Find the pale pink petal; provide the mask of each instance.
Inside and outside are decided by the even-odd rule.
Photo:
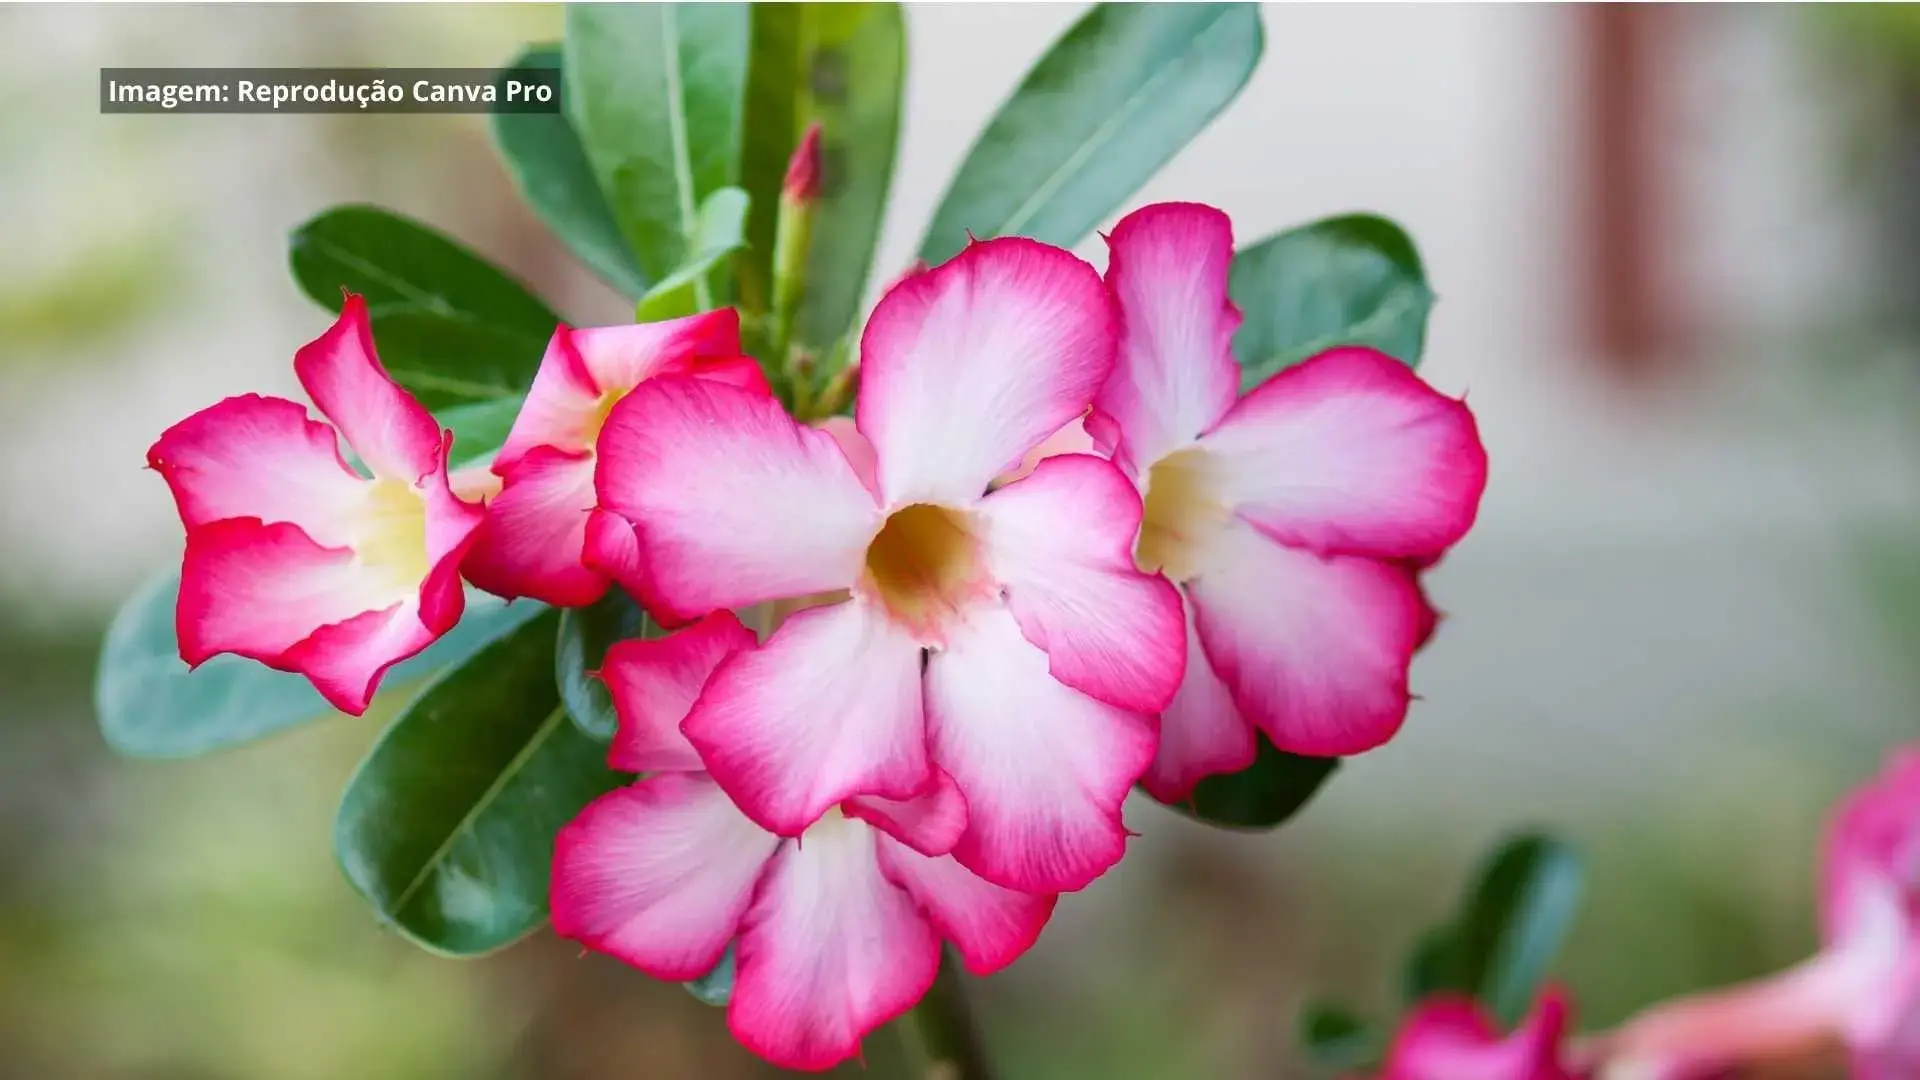
[[[1558,991],[1549,991],[1523,1025],[1512,1034],[1502,1038],[1476,1004],[1469,999],[1445,997],[1428,1001],[1407,1018],[1390,1049],[1382,1080],[1560,1080],[1567,1075],[1561,1063],[1560,1043],[1567,1024],[1567,1002]]]
[[[663,774],[602,795],[558,833],[550,888],[554,932],[624,961],[659,979],[686,980],[702,976],[718,962],[752,903],[754,888],[777,849],[778,839],[753,825],[708,778],[695,774]]]
[[[1138,477],[1161,458],[1189,445],[1230,410],[1238,393],[1240,372],[1230,346],[1242,317],[1228,297],[1228,274],[1233,252],[1232,226],[1224,212],[1196,203],[1161,203],[1142,208],[1122,219],[1107,239],[1110,254],[1106,281],[1116,300],[1120,325],[1118,358],[1114,373],[1100,391],[1095,407],[1117,428],[1116,460]]]
[[[939,968],[940,941],[907,894],[886,879],[877,860],[876,833],[867,825],[833,815],[812,827],[798,843],[784,843],[757,891],[742,927],[736,950],[736,977],[728,1011],[729,1027],[740,1042],[780,1068],[823,1070],[859,1054],[862,1037],[911,1008],[930,989]]]
[[[305,407],[285,399],[246,395],[227,399],[197,413],[168,429],[148,452],[147,462],[169,484],[183,522],[189,529],[218,520],[242,517],[295,524],[322,545],[336,546],[348,540],[345,517],[355,511],[364,495],[365,481],[341,460],[335,430],[310,418]]]
[[[508,435],[494,457],[493,470],[503,475],[525,455],[539,446],[582,453],[591,451],[600,424],[605,420],[602,410],[602,388],[595,382],[579,352],[576,336],[579,332],[563,324],[556,328]]]
[[[601,390],[628,390],[657,375],[681,372],[702,359],[731,359],[741,356],[738,312],[730,307],[664,321],[576,330],[573,337],[587,370]]]
[[[1208,662],[1195,628],[1190,605],[1182,605],[1187,608],[1187,661],[1182,685],[1160,717],[1158,746],[1154,761],[1139,783],[1157,800],[1171,804],[1189,799],[1196,784],[1206,777],[1237,772],[1253,764],[1259,751],[1255,729],[1234,703],[1232,695]]]
[[[281,664],[281,655],[321,627],[401,603],[405,598],[376,588],[358,569],[350,549],[321,547],[296,526],[284,523],[266,524],[248,517],[216,521],[188,531],[177,613],[177,629],[182,659],[195,666],[218,653],[233,653],[273,665]]]
[[[491,470],[491,463],[469,466],[449,473],[448,480],[449,488],[455,496],[463,501],[476,505],[484,505],[499,494],[503,486],[501,478]]]
[[[727,656],[755,646],[755,636],[731,612],[713,613],[688,627],[662,638],[622,640],[609,647],[599,674],[609,689],[619,722],[607,759],[612,768],[625,772],[703,771],[705,767],[679,728],[713,671]]]
[[[905,799],[922,793],[932,781],[921,695],[922,648],[874,607],[862,601],[848,601],[793,614],[759,649],[734,654],[715,671],[681,728],[715,777],[751,818],[780,835],[797,836],[831,807],[856,794]]]
[[[595,602],[606,590],[609,578],[583,564],[588,517],[594,506],[594,460],[591,454],[539,446],[522,455],[503,471],[504,489],[489,502],[486,515],[463,568],[467,579],[483,590],[509,599],[529,597],[557,606],[583,606]]]
[[[1062,682],[1107,704],[1152,714],[1164,708],[1179,687],[1187,653],[1179,592],[1163,577],[1137,571],[1132,552],[1141,517],[1141,500],[1135,488],[1114,465],[1098,458],[1077,454],[1048,458],[1030,476],[994,492],[980,503],[978,514],[984,526],[988,561],[1026,638],[1047,653],[1051,674]]]
[[[615,407],[600,438],[596,485],[600,507],[620,516],[632,527],[649,594],[643,599],[661,615],[678,618],[849,587],[862,569],[866,546],[882,524],[881,513],[830,435],[795,423],[775,400],[717,382],[677,377],[648,380]]]
[[[375,475],[413,485],[446,466],[446,445],[443,431],[424,407],[391,379],[377,358],[365,302],[359,295],[347,296],[339,318],[323,335],[295,352],[295,374],[322,414],[340,431],[347,444]]]
[[[1097,445],[1087,428],[1087,416],[1071,421],[1030,451],[1012,471],[1002,475],[993,482],[995,487],[1005,486],[1030,474],[1045,459],[1066,454],[1089,454],[1100,457],[1110,456]]]
[[[1091,267],[1068,252],[1027,239],[1009,237],[973,243],[946,264],[902,280],[881,299],[867,325],[861,343],[861,382],[856,412],[859,429],[876,447],[883,500],[891,507],[919,502],[960,506],[982,494],[996,476],[1014,467],[1030,450],[1085,410],[1112,368],[1115,344],[1113,312],[1101,281]]]
[[[965,799],[950,776],[937,768],[932,770],[934,784],[926,793],[904,800],[865,795],[851,796],[841,806],[847,816],[866,821],[925,855],[942,855],[950,852],[966,829],[967,811]]]
[[[947,648],[929,658],[926,684],[927,720],[936,763],[953,776],[968,801],[969,825],[953,855],[975,873],[1005,887],[1040,893],[1073,891],[1088,884],[1120,859],[1128,836],[1120,813],[1126,794],[1153,758],[1155,739],[1151,725],[1139,715],[1104,704],[1058,682],[1049,674],[1046,654],[1026,640],[1011,614],[1001,608],[978,608],[950,630]]]
[[[1920,748],[1907,747],[1895,752],[1879,775],[1850,794],[1835,811],[1828,826],[1822,856],[1822,914],[1827,938],[1831,943],[1849,939],[1873,925],[1887,882],[1913,882],[1913,868],[1920,865]]]
[[[873,447],[859,431],[852,417],[837,416],[818,421],[814,426],[832,436],[863,484],[878,496],[877,461]]]
[[[1037,939],[1053,911],[1057,897],[1014,891],[985,881],[948,856],[929,856],[886,835],[879,839],[880,864],[887,877],[909,893],[942,937],[953,943],[969,971],[981,977],[1003,969],[1028,950]]]
[[[1458,541],[1473,523],[1486,482],[1488,462],[1472,414],[1464,404],[1432,390],[1404,365],[1372,349],[1350,347],[1331,350],[1276,374],[1245,397],[1203,439],[1220,498],[1242,516],[1281,541],[1329,553],[1394,558],[1432,557]]]
[[[1186,583],[1205,657],[1229,689],[1239,709],[1283,751],[1316,756],[1353,755],[1385,743],[1399,729],[1409,705],[1408,670],[1423,627],[1424,609],[1411,570],[1359,557],[1319,555],[1280,544],[1242,524],[1222,530],[1210,544],[1198,575]]]

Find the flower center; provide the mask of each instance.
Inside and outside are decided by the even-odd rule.
[[[959,607],[985,584],[985,576],[978,538],[971,532],[965,514],[930,504],[913,504],[892,513],[867,549],[863,586],[898,619],[909,626],[925,629]]]
[[[592,450],[597,444],[598,436],[615,406],[626,396],[627,390],[613,390],[602,393],[584,427],[585,449]]]
[[[417,589],[430,570],[426,538],[426,502],[420,492],[401,481],[393,479],[376,479],[369,484],[362,520],[362,528],[353,545],[364,567],[396,592],[409,592]]]
[[[1172,453],[1152,466],[1148,473],[1142,524],[1134,555],[1136,566],[1145,573],[1164,572],[1169,579],[1178,582],[1192,577],[1198,571],[1198,561],[1205,545],[1231,518],[1230,512],[1218,499],[1208,473],[1206,452],[1196,447]]]

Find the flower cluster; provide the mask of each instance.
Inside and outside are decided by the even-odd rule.
[[[1121,805],[1136,783],[1167,802],[1187,797],[1200,779],[1250,765],[1261,735],[1283,750],[1325,756],[1359,753],[1390,739],[1408,711],[1408,664],[1435,624],[1419,576],[1470,528],[1486,481],[1486,459],[1470,412],[1371,348],[1337,347],[1280,372],[1244,395],[1230,346],[1240,316],[1226,295],[1232,230],[1219,211],[1166,203],[1137,211],[1113,229],[1106,275],[1066,251],[1019,237],[977,241],[944,265],[909,273],[880,299],[861,335],[854,417],[794,417],[741,348],[737,317],[727,309],[655,324],[556,331],[511,434],[493,461],[484,507],[460,498],[448,481],[449,439],[376,361],[364,304],[350,297],[338,323],[295,360],[303,384],[333,429],[290,401],[245,396],[220,403],[167,431],[150,456],[174,490],[188,534],[178,630],[188,662],[231,651],[307,676],[343,711],[364,711],[384,670],[448,630],[461,614],[461,579],[504,597],[587,605],[617,582],[672,634],[615,645],[602,668],[620,721],[609,764],[643,778],[598,800],[557,837],[551,900],[556,931],[667,980],[702,976],[731,948],[738,972],[727,1015],[739,1040],[777,1065],[823,1069],[857,1054],[861,1038],[923,996],[949,943],[974,973],[997,971],[1032,945],[1061,893],[1082,889],[1121,859],[1129,836]],[[340,458],[335,427],[361,465]]]

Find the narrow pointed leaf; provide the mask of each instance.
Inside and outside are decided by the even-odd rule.
[[[95,683],[96,708],[104,738],[116,752],[136,757],[183,758],[243,744],[311,720],[338,715],[306,679],[235,656],[217,656],[192,671],[180,658],[174,620],[179,577],[175,572],[155,580],[126,601],[107,630]],[[464,617],[451,632],[417,656],[398,664],[383,679],[384,688],[396,688],[462,661],[541,611],[539,604],[511,604],[470,591]]]
[[[437,679],[389,726],[349,782],[335,822],[335,850],[346,876],[388,925],[429,950],[452,955],[477,955],[505,946],[539,926],[547,916],[549,873],[556,832],[594,798],[621,782],[604,764],[604,749],[568,721],[553,678],[552,660],[558,613],[549,611]]]
[[[638,321],[656,321],[693,314],[701,310],[695,292],[695,283],[705,278],[728,257],[742,248],[748,212],[748,195],[738,187],[727,187],[712,193],[702,204],[697,214],[692,241],[683,263],[646,293],[636,308]]]
[[[642,610],[618,587],[593,605],[562,611],[555,654],[555,675],[561,697],[575,723],[589,736],[605,743],[613,737],[618,721],[606,684],[593,673],[601,669],[608,647],[620,640],[657,635],[661,631]]]
[[[336,313],[343,305],[343,289],[366,297],[379,356],[393,377],[431,408],[521,395],[530,384],[559,317],[516,280],[453,241],[422,224],[373,206],[340,206],[299,226],[291,235],[290,266],[304,293]]]
[[[650,283],[636,263],[571,122],[565,114],[498,112],[491,117],[494,142],[525,200],[564,244],[602,279],[624,295],[636,299],[645,293]],[[504,81],[529,70],[560,68],[563,63],[559,44],[529,46],[500,77]],[[562,103],[569,93],[563,78]]]
[[[969,230],[976,236],[1019,235],[1071,247],[1117,209],[1213,119],[1243,89],[1263,50],[1263,29],[1257,4],[1137,4],[1099,3],[1038,62],[974,144],[942,200],[919,250],[928,263],[942,262],[964,248]]]
[[[1279,233],[1237,252],[1231,268],[1229,293],[1244,315],[1233,348],[1249,386],[1296,362],[1338,345],[1373,346],[1413,367],[1419,364],[1434,298],[1412,239],[1392,221],[1374,215],[1345,215]]]
[[[741,124],[749,41],[749,11],[745,4],[581,4],[567,7],[564,62],[570,89],[565,108],[628,244],[646,280],[658,282],[687,261],[699,206],[711,193],[738,182]]]
[[[748,233],[748,253],[741,263],[741,300],[754,311],[768,308],[778,198],[790,157],[810,123],[820,122],[822,166],[804,291],[795,320],[794,339],[818,352],[838,339],[858,319],[889,195],[897,148],[905,57],[905,25],[900,5],[890,3],[754,4],[742,176],[753,203]]]
[[[1199,820],[1222,827],[1263,830],[1277,827],[1302,809],[1340,765],[1339,758],[1313,758],[1281,752],[1261,735],[1256,763],[1238,773],[1209,777],[1198,784],[1187,803],[1171,804],[1173,809]]]
[[[1469,990],[1505,1024],[1515,1024],[1525,1015],[1562,946],[1578,912],[1584,888],[1584,863],[1570,846],[1545,835],[1527,835],[1508,842],[1486,863],[1465,913],[1455,928],[1456,961]]]

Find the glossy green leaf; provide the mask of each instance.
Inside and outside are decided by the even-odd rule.
[[[593,674],[601,667],[608,647],[619,640],[658,635],[659,627],[617,586],[593,605],[562,611],[555,654],[555,677],[565,707],[584,733],[603,742],[612,738],[618,725],[610,695],[604,682]]]
[[[155,580],[124,603],[107,630],[95,683],[96,710],[106,742],[119,753],[137,757],[174,758],[193,756],[249,742],[310,720],[337,715],[305,678],[232,655],[216,656],[192,671],[179,657],[174,615],[180,578],[176,572]],[[494,639],[540,613],[540,606],[525,603],[510,605],[484,594],[468,593],[466,613],[454,630],[417,656],[398,665],[386,674],[382,685],[391,689],[467,659]]]
[[[448,238],[415,221],[371,206],[345,206],[328,210],[292,232],[290,259],[293,273],[306,295],[334,312],[342,308],[343,288],[365,296],[380,358],[393,377],[431,408],[520,395],[530,384],[559,317],[517,281]]]
[[[455,470],[489,464],[497,451],[504,444],[523,403],[519,398],[502,398],[489,401],[464,404],[437,411],[434,415],[437,422],[454,434],[450,452],[450,467]]]
[[[1308,1060],[1321,1068],[1346,1070],[1359,1069],[1373,1064],[1384,1050],[1382,1034],[1349,1010],[1326,1002],[1308,1002],[1299,1016],[1299,1040]]]
[[[1476,998],[1508,1026],[1518,1022],[1531,1006],[1579,911],[1585,876],[1583,861],[1571,847],[1548,836],[1533,834],[1516,837],[1503,844],[1482,866],[1459,914],[1451,924],[1431,930],[1421,939],[1409,960],[1405,981],[1410,1001],[1441,992],[1456,992]]]
[[[728,257],[743,248],[749,205],[747,193],[736,186],[717,190],[707,197],[698,210],[691,245],[682,264],[647,292],[637,306],[637,319],[644,322],[675,318],[701,311],[695,287]]]
[[[1328,219],[1276,234],[1236,253],[1231,270],[1229,293],[1244,315],[1233,343],[1249,387],[1290,365],[1333,346],[1351,344],[1374,347],[1414,367],[1420,362],[1433,297],[1413,241],[1394,222],[1373,215],[1349,215]]]
[[[649,283],[636,262],[570,120],[563,114],[497,112],[491,116],[495,144],[526,201],[569,249],[611,286],[635,300],[646,293]],[[528,70],[561,68],[561,46],[551,44],[528,47],[501,76],[502,81]],[[568,94],[563,75],[562,101]]]
[[[426,948],[450,955],[476,955],[504,946],[539,926],[547,914],[549,872],[556,832],[590,801],[622,781],[604,763],[604,749],[567,721],[553,678],[552,659],[558,614],[549,610],[437,679],[389,726],[349,781],[335,823],[335,850],[346,876],[384,921]]]
[[[793,3],[754,5],[742,177],[754,203],[748,231],[749,249],[741,264],[741,298],[751,310],[769,307],[772,256],[779,195],[790,157],[810,123],[821,124],[821,172],[804,290],[795,319],[795,340],[818,352],[839,339],[859,316],[888,200],[897,149],[905,58],[905,26],[900,6],[892,3]]]
[[[693,996],[705,1004],[717,1007],[724,1007],[729,1003],[735,979],[735,956],[733,947],[729,946],[721,959],[710,972],[698,979],[683,984]]]
[[[1261,735],[1256,762],[1238,773],[1209,777],[1199,782],[1188,802],[1169,805],[1186,815],[1221,827],[1269,830],[1281,824],[1301,810],[1339,766],[1341,759],[1304,757],[1280,751]]]
[[[567,7],[564,64],[572,91],[565,107],[636,261],[648,280],[658,282],[685,263],[695,241],[698,208],[713,193],[738,182],[743,104],[749,43],[749,10],[746,4],[580,4]]]
[[[942,262],[964,248],[969,230],[976,236],[1019,235],[1071,247],[1115,210],[1208,124],[1242,90],[1263,51],[1263,29],[1257,4],[1137,4],[1099,3],[1040,60],[978,138],[944,196],[919,250],[928,263]]]

